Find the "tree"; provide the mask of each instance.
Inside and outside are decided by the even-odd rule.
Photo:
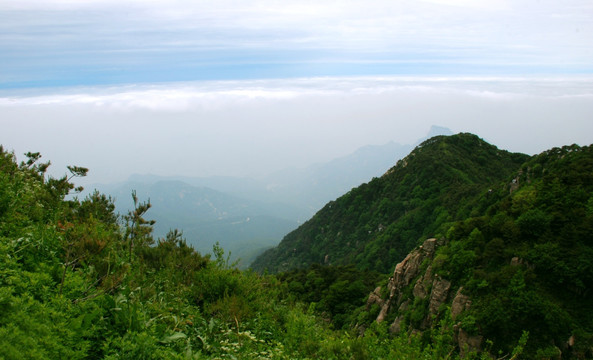
[[[124,218],[126,222],[126,230],[124,238],[127,239],[129,250],[129,261],[132,262],[132,257],[135,246],[146,245],[150,245],[154,242],[151,236],[152,231],[152,227],[156,222],[153,220],[147,220],[143,217],[151,207],[150,200],[140,203],[139,204],[138,199],[135,189],[132,193],[132,197],[134,204],[134,210],[129,212]]]

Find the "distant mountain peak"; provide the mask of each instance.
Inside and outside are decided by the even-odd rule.
[[[429,138],[440,135],[444,135],[448,136],[449,135],[453,135],[454,133],[448,128],[435,125],[432,125],[427,135],[427,138]]]
[[[423,137],[417,140],[414,144],[414,146],[421,144],[427,140],[437,136],[449,136],[454,135],[454,132],[453,132],[448,128],[440,126],[434,125],[432,125],[427,134]]]

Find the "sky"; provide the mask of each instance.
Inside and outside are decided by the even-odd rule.
[[[0,143],[21,157],[25,151],[40,151],[55,174],[62,174],[67,164],[90,167],[89,178],[97,182],[121,181],[133,173],[198,176],[224,175],[256,176],[292,166],[301,167],[346,155],[360,147],[390,142],[411,143],[425,134],[432,125],[446,126],[455,132],[473,132],[501,148],[534,154],[555,146],[575,143],[586,145],[593,143],[593,3],[589,0],[378,0],[374,1],[242,0],[0,0]]]

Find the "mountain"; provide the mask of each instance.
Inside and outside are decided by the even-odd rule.
[[[437,136],[425,141],[382,176],[351,190],[336,200],[330,202],[311,219],[285,237],[278,246],[265,252],[251,265],[255,270],[276,272],[305,267],[315,263],[339,265],[354,264],[360,268],[387,272],[424,238],[434,235],[442,224],[468,216],[473,211],[472,204],[468,201],[509,176],[519,166],[528,159],[528,155],[511,153],[498,149],[472,134],[460,134],[452,136]]]
[[[232,254],[232,260],[240,259],[243,267],[247,266],[253,258],[264,250],[275,245],[288,232],[299,225],[296,221],[276,216],[290,211],[290,206],[265,203],[244,199],[205,187],[192,186],[181,181],[159,180],[153,183],[149,182],[130,181],[109,189],[108,193],[115,198],[116,210],[125,215],[133,204],[131,197],[132,188],[136,193],[137,197],[142,200],[150,200],[152,207],[146,217],[155,221],[154,232],[157,237],[164,238],[170,229],[181,229],[189,244],[202,254],[210,253],[216,242]]]
[[[415,145],[418,145],[423,142],[433,137],[441,135],[453,135],[453,132],[449,129],[448,128],[435,125],[432,125],[428,132],[426,136],[418,141]]]
[[[307,219],[321,208],[328,202],[334,200],[345,193],[377,176],[383,174],[392,167],[395,162],[405,156],[413,149],[414,145],[408,144],[400,144],[393,141],[382,145],[369,145],[358,149],[353,153],[330,161],[325,163],[315,164],[302,169],[289,168],[269,175],[262,179],[270,193],[277,200],[310,210],[310,215]],[[433,125],[426,136],[432,137],[438,135],[451,135],[452,133],[449,129]],[[418,143],[426,139],[422,138]]]
[[[151,222],[145,217],[150,207],[143,201],[135,202],[135,210],[125,223],[119,222],[110,198],[96,191],[82,200],[68,195],[76,186],[69,181],[83,175],[87,169],[69,166],[72,177],[54,178],[45,174],[50,162],[39,163],[40,153],[27,153],[25,162],[17,163],[14,153],[5,151],[0,144],[0,319],[0,359],[135,359],[158,360],[201,359],[336,359],[423,358],[435,353],[429,348],[424,349],[403,339],[392,338],[384,333],[361,341],[350,332],[333,330],[328,322],[286,296],[286,286],[273,276],[261,276],[251,271],[239,271],[230,265],[223,249],[215,248],[213,257],[204,257],[189,246],[178,232],[170,232],[164,240],[151,237]]]
[[[409,153],[413,146],[391,142],[383,145],[365,146],[350,154],[325,163],[316,164],[302,169],[290,168],[257,179],[219,176],[209,177],[163,176],[134,174],[125,182],[117,184],[96,184],[89,189],[95,188],[114,197],[117,211],[124,215],[132,208],[131,193],[135,189],[140,200],[150,199],[153,206],[147,216],[156,221],[154,228],[156,237],[164,237],[170,229],[182,229],[189,243],[202,253],[211,253],[213,243],[218,242],[233,255],[232,259],[241,258],[241,266],[246,266],[264,250],[277,245],[283,236],[308,219],[325,204],[375,176],[385,173],[397,160]],[[433,125],[428,134],[449,134],[450,130]]]
[[[312,165],[302,169],[291,168],[271,174],[263,179],[267,188],[272,196],[284,202],[308,209],[311,216],[328,202],[335,199],[351,189],[386,171],[399,159],[407,154],[411,149],[411,145],[403,145],[393,142],[382,145],[365,146],[346,156],[335,159],[326,163]]]
[[[280,217],[300,222],[304,222],[317,212],[323,205],[375,176],[382,174],[390,168],[394,162],[409,153],[413,146],[390,142],[383,145],[370,145],[357,149],[354,153],[323,163],[314,164],[304,168],[288,168],[257,178],[233,177],[221,176],[203,177],[163,176],[134,174],[124,183],[113,186],[97,184],[93,186],[104,192],[111,193],[127,187],[131,192],[131,186],[139,186],[150,185],[164,181],[181,183],[201,188],[208,188],[228,195],[247,200],[265,203],[278,204],[276,214]]]
[[[593,326],[591,292],[593,283],[593,146],[583,147],[572,145],[543,152],[516,168],[508,179],[485,191],[473,204],[470,213],[444,228],[443,236],[426,240],[397,265],[389,282],[378,288],[368,297],[367,310],[373,312],[377,321],[389,323],[392,333],[412,332],[421,333],[435,331],[443,321],[453,323],[454,337],[462,356],[468,352],[486,350],[493,354],[510,354],[515,343],[522,343],[526,358],[540,359],[593,358]]]
[[[300,208],[290,203],[283,203],[268,190],[267,186],[267,182],[259,179],[244,177],[220,176],[199,177],[179,176],[174,175],[166,176],[161,176],[149,174],[133,174],[128,178],[127,183],[155,184],[162,181],[183,183],[189,185],[199,188],[208,188],[243,200],[254,201],[260,203],[268,203],[276,206],[276,211],[279,211],[280,217],[291,219],[297,219],[308,218],[310,211],[304,208]],[[119,188],[122,184],[117,185]],[[103,185],[102,187],[109,189]]]
[[[258,257],[252,266],[255,270],[275,272],[298,269],[278,276],[286,279],[293,294],[300,299],[312,299],[341,324],[357,324],[360,333],[374,326],[364,319],[374,319],[374,323],[387,324],[390,333],[418,339],[426,346],[436,346],[443,341],[453,346],[463,358],[485,351],[495,358],[518,358],[519,353],[526,359],[577,359],[593,357],[593,329],[591,291],[593,283],[593,146],[574,145],[551,149],[533,157],[500,150],[472,134],[459,134],[450,137],[438,136],[425,141],[383,176],[353,190],[327,205],[310,220],[286,236],[279,245]],[[370,269],[391,273],[367,298],[364,309],[351,310],[363,287],[362,280],[373,274],[362,272],[357,281],[349,264],[361,271]],[[329,281],[328,290],[319,290],[317,284]],[[340,272],[348,272],[346,280],[340,280]]]
[[[221,247],[214,247],[214,257],[204,257],[195,251],[178,232],[170,232],[165,238],[154,239],[147,216],[150,206],[143,201],[135,204],[135,212],[123,223],[118,221],[111,198],[96,192],[82,200],[66,197],[76,186],[69,181],[87,173],[85,168],[69,167],[72,176],[54,178],[45,174],[50,163],[39,163],[40,153],[27,153],[27,160],[17,164],[15,155],[0,148],[0,300],[0,359],[92,358],[169,359],[191,358],[372,359],[593,359],[593,303],[593,147],[573,145],[551,149],[533,157],[501,151],[469,133],[426,140],[385,175],[349,192],[332,203],[326,218],[306,234],[322,242],[338,227],[361,226],[372,242],[393,225],[382,218],[375,234],[372,217],[386,213],[396,219],[417,214],[407,223],[393,229],[392,243],[418,232],[416,246],[381,275],[355,256],[349,265],[332,266],[329,256],[308,268],[277,274],[262,275],[233,268]],[[208,204],[229,202],[229,213],[242,214],[237,202],[211,190],[187,188],[181,197],[176,183],[162,204],[177,196]],[[220,207],[207,205],[201,216],[225,216]],[[379,202],[385,212],[372,212],[377,193],[388,202]],[[406,201],[398,217],[390,201]],[[383,243],[379,253],[390,253],[391,243]],[[330,216],[333,211],[343,211],[344,218]],[[356,204],[344,201],[354,193]]]
[[[144,175],[136,174],[129,177],[128,182],[153,184],[159,181],[179,181],[193,186],[209,188],[245,199],[254,200],[261,202],[281,204],[278,208],[282,217],[296,220],[300,222],[307,220],[329,201],[333,200],[355,187],[385,173],[398,160],[405,156],[418,144],[431,137],[439,135],[451,135],[452,131],[446,128],[432,125],[426,136],[412,144],[400,144],[393,141],[382,145],[370,145],[362,147],[350,154],[322,163],[318,163],[302,168],[288,167],[282,170],[255,178],[222,176],[201,177]],[[104,184],[101,188],[109,189]]]

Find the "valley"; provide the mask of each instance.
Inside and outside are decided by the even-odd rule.
[[[502,150],[471,133],[446,136],[436,136],[422,142],[385,173],[337,197],[263,253],[254,254],[251,269],[240,270],[220,241],[213,244],[211,253],[201,254],[184,236],[193,229],[171,229],[163,236],[155,237],[152,215],[176,213],[169,221],[192,221],[197,213],[203,220],[199,232],[220,221],[229,228],[248,234],[250,224],[263,223],[274,237],[284,232],[276,218],[266,217],[272,204],[244,199],[171,179],[150,184],[134,183],[133,208],[119,216],[113,198],[95,191],[81,200],[71,195],[77,188],[71,181],[86,175],[88,168],[69,166],[70,175],[62,178],[45,177],[49,162],[42,162],[40,153],[27,153],[28,160],[17,164],[14,155],[0,147],[0,302],[5,310],[0,316],[0,358],[128,358],[165,359],[198,358],[286,359],[467,358],[581,359],[593,357],[593,329],[590,290],[593,286],[593,147],[574,144],[550,149],[533,156]],[[263,243],[240,242],[246,252],[262,248]]]

